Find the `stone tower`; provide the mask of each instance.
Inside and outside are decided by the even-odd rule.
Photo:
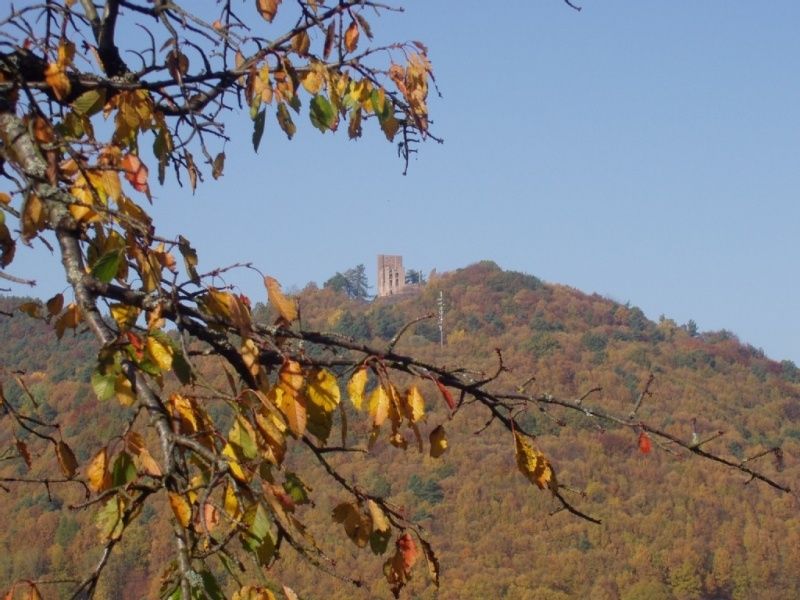
[[[402,256],[396,255],[378,255],[377,266],[378,297],[382,297],[394,295],[401,293],[405,286],[405,271],[403,265]]]

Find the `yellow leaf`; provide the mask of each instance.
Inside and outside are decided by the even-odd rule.
[[[112,317],[118,325],[121,330],[126,330],[133,326],[137,319],[140,313],[140,309],[138,307],[124,304],[112,304],[110,307],[110,312]]]
[[[64,66],[58,63],[51,63],[46,67],[45,74],[45,81],[52,89],[54,94],[58,100],[63,100],[68,96],[71,90],[71,83],[65,72]]]
[[[34,194],[30,194],[27,199],[22,209],[21,225],[22,227],[22,236],[24,240],[28,241],[39,231],[43,229],[45,225],[45,213],[44,206],[39,197]]]
[[[373,426],[377,428],[383,424],[389,415],[390,398],[383,386],[379,385],[372,392],[369,399],[369,410],[373,420]]]
[[[111,480],[108,468],[108,458],[107,449],[103,448],[94,456],[87,467],[86,473],[88,487],[94,492],[98,493],[108,489],[111,485]]]
[[[114,386],[114,390],[117,400],[124,406],[130,406],[134,404],[136,397],[131,382],[124,374],[119,374],[115,380]]]
[[[346,31],[344,36],[344,40],[345,46],[348,52],[353,52],[357,47],[358,42],[359,38],[359,29],[357,24],[354,19],[348,27]]]
[[[179,524],[184,528],[188,527],[191,521],[192,511],[191,506],[184,496],[169,491],[168,495],[171,508]]]
[[[548,488],[555,492],[558,486],[553,469],[544,454],[530,444],[522,435],[515,431],[514,433],[516,461],[518,468],[523,475],[538,487],[542,489]]]
[[[298,313],[295,301],[286,297],[281,291],[281,287],[278,281],[272,277],[266,276],[264,281],[268,294],[269,303],[277,309],[281,317],[290,323],[294,321],[298,318]]]
[[[7,205],[9,205],[11,201],[11,198],[8,193],[0,192],[0,204]]]
[[[306,91],[313,95],[318,93],[322,86],[324,79],[318,72],[310,68],[306,73],[301,82]]]
[[[180,429],[184,433],[194,433],[198,431],[198,418],[195,412],[193,403],[190,399],[178,394],[171,394],[170,399],[171,411],[173,415],[178,417],[181,425]]]
[[[223,501],[223,508],[228,515],[233,519],[237,519],[240,513],[238,500],[235,493],[235,490],[232,484],[228,483],[225,489]]]
[[[306,392],[308,399],[327,413],[332,413],[336,408],[340,402],[340,391],[336,377],[329,371],[325,369],[316,369],[311,371],[307,379],[307,385]]]
[[[433,458],[438,458],[444,454],[448,447],[448,443],[443,425],[439,425],[431,432],[429,437],[430,441],[430,456]]]
[[[268,393],[268,398],[280,411],[285,417],[290,430],[294,436],[301,437],[305,430],[307,422],[307,416],[306,401],[303,395],[296,395],[289,392],[283,386],[276,386]]]
[[[412,386],[407,392],[405,397],[404,408],[405,415],[412,424],[419,422],[424,417],[425,411],[424,399],[416,386]]]
[[[243,361],[254,378],[258,378],[261,370],[260,361],[260,352],[253,339],[245,339],[240,351]]]
[[[271,23],[274,18],[281,0],[256,0],[256,7],[258,11],[264,19]]]
[[[235,592],[232,597],[232,600],[275,600],[275,597],[271,591],[264,587],[252,586],[247,585],[243,587]]]
[[[65,442],[59,441],[56,445],[56,454],[59,465],[64,476],[70,479],[73,478],[77,470],[78,465],[74,454],[69,446]]]
[[[230,443],[226,443],[226,444],[222,451],[223,456],[229,459],[229,466],[231,473],[235,479],[243,483],[249,482],[250,478],[246,472],[245,472],[240,463],[235,450]]]
[[[364,398],[364,392],[368,376],[367,370],[365,367],[361,367],[355,371],[347,383],[347,389],[348,395],[353,405],[357,410],[361,410]]]
[[[367,500],[367,505],[372,521],[373,529],[377,531],[386,532],[390,531],[391,529],[390,523],[384,512],[377,503],[372,500]]]
[[[173,355],[173,350],[169,345],[152,336],[148,336],[146,340],[146,348],[149,355],[162,371],[166,371],[170,369],[172,365]]]
[[[68,327],[74,330],[82,319],[80,310],[75,303],[70,303],[65,311],[55,322],[55,327],[58,339],[62,338],[65,331]]]

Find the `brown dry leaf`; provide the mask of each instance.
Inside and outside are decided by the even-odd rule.
[[[264,276],[264,283],[267,290],[269,303],[277,309],[281,317],[289,323],[298,319],[298,313],[296,303],[294,300],[286,297],[281,290],[280,283],[274,278],[270,276]]]
[[[64,298],[63,294],[59,293],[54,296],[47,301],[46,304],[47,311],[50,316],[54,316],[60,313],[63,308],[64,302]]]
[[[345,33],[344,38],[344,43],[346,48],[348,52],[354,52],[357,48],[359,37],[359,29],[357,24],[355,20],[352,20]]]
[[[147,449],[143,438],[138,432],[130,431],[125,437],[127,449],[134,455],[141,469],[146,473],[154,477],[158,477],[162,475],[161,469]]]
[[[291,44],[292,50],[300,56],[307,56],[310,46],[310,38],[307,31],[304,30],[297,33],[292,37]]]
[[[271,23],[274,19],[278,8],[282,0],[256,0],[256,7],[258,11],[264,19]]]
[[[26,444],[20,440],[16,440],[15,444],[19,455],[22,457],[28,468],[30,468],[32,464],[31,456]],[[2,404],[1,400],[0,404]]]
[[[429,437],[430,441],[430,456],[433,458],[438,458],[444,454],[448,447],[448,442],[446,437],[446,433],[443,426],[439,425],[433,430],[431,432]]]
[[[59,441],[55,447],[57,459],[62,472],[66,478],[72,479],[77,471],[78,464],[74,454],[69,446],[64,441]]]

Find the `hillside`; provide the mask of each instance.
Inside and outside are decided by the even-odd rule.
[[[582,510],[603,520],[598,527],[562,512],[550,515],[556,506],[516,474],[512,440],[505,430],[486,425],[487,414],[462,410],[452,422],[435,400],[435,389],[423,389],[430,405],[429,422],[446,424],[451,449],[438,461],[379,442],[369,454],[336,458],[341,468],[367,489],[385,494],[426,526],[443,567],[440,598],[595,598],[599,599],[790,598],[800,597],[800,512],[797,499],[666,446],[642,455],[633,432],[559,410],[521,412],[517,417],[552,461],[561,483],[578,491],[570,497]],[[654,324],[638,309],[483,262],[433,279],[420,295],[365,303],[348,300],[343,294],[310,286],[299,295],[304,328],[328,331],[385,345],[407,322],[434,311],[440,291],[444,294],[446,344],[441,348],[435,320],[422,320],[401,336],[395,350],[440,364],[465,366],[477,374],[496,370],[498,347],[508,370],[494,385],[510,390],[528,382],[526,390],[575,397],[601,386],[585,403],[626,416],[652,372],[654,380],[637,416],[686,440],[692,436],[694,418],[701,440],[723,431],[707,448],[740,461],[776,446],[783,447],[783,464],[772,465],[773,453],[758,459],[758,467],[794,488],[800,478],[800,371],[792,363],[772,361],[728,332],[699,332],[666,319]],[[17,312],[11,318],[0,316],[0,376],[9,401],[30,404],[14,379],[18,374],[39,404],[25,406],[42,418],[58,417],[62,434],[84,464],[116,419],[129,417],[132,409],[96,401],[88,381],[96,348],[87,336],[68,333],[58,344],[46,325]],[[97,560],[96,535],[89,511],[56,511],[83,498],[77,486],[13,484],[10,492],[0,491],[0,513],[10,516],[0,534],[0,589],[21,577],[70,578]],[[309,567],[288,550],[275,568],[304,598],[381,598],[391,595],[379,577],[382,559],[354,548],[328,516],[340,499],[329,493],[324,473],[313,470],[300,455],[288,457],[289,467],[311,473],[305,482],[316,491],[312,535],[326,547],[340,570],[374,584],[358,590]],[[145,510],[124,542],[125,556],[113,560],[100,597],[113,597],[108,589],[123,589],[122,598],[153,597],[170,534],[153,509]],[[30,474],[20,459],[0,462],[0,478],[54,472],[54,456],[34,456]],[[0,452],[24,437],[5,415],[0,422]],[[410,584],[411,597],[434,598],[433,587],[420,575]],[[20,299],[1,299],[0,310],[10,312]],[[367,430],[356,423],[350,426],[353,439]],[[207,366],[209,377],[220,377],[213,364]],[[41,540],[41,544],[19,544],[20,539]]]

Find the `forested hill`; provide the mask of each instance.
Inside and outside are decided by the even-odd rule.
[[[380,442],[366,455],[353,454],[339,460],[342,470],[370,491],[386,495],[425,525],[442,565],[440,598],[679,600],[683,599],[800,598],[800,509],[797,499],[667,445],[654,444],[651,453],[640,452],[635,431],[555,409],[520,411],[516,420],[537,438],[575,505],[604,522],[596,526],[556,509],[548,495],[533,488],[515,471],[513,439],[476,408],[448,419],[434,388],[424,390],[431,424],[445,423],[451,448],[438,460]],[[775,362],[728,332],[698,332],[694,324],[680,325],[666,318],[654,324],[638,309],[483,262],[432,278],[419,294],[365,302],[347,299],[344,294],[310,286],[299,294],[304,327],[351,336],[383,349],[405,324],[436,310],[440,291],[445,300],[445,346],[440,346],[436,318],[413,324],[398,340],[394,351],[480,374],[497,371],[499,348],[506,369],[494,386],[573,398],[600,387],[583,401],[588,406],[627,416],[652,373],[653,379],[636,417],[684,439],[717,437],[703,447],[738,462],[780,445],[782,461],[772,451],[751,462],[769,475],[795,488],[800,482],[800,372],[790,361]],[[88,380],[96,347],[84,334],[55,342],[46,325],[12,309],[23,300],[5,298],[0,306],[11,318],[0,315],[2,381],[7,397],[26,403],[13,378],[20,376],[37,400],[36,414],[57,419],[83,465],[107,435],[115,418],[124,419],[133,410],[95,400]],[[7,516],[0,537],[0,588],[19,577],[74,576],[97,559],[97,534],[89,513],[54,510],[81,497],[74,489],[16,485],[0,493],[0,514]],[[383,558],[355,548],[329,516],[339,500],[324,478],[299,455],[290,458],[290,468],[307,474],[306,483],[315,490],[316,507],[305,507],[313,535],[347,574],[371,582],[359,590],[317,571],[287,549],[275,569],[304,598],[387,598],[391,594],[380,576]],[[123,556],[113,559],[100,596],[134,598],[155,595],[170,541],[168,527],[153,510],[145,510],[123,542]],[[4,416],[0,422],[2,450],[24,437]],[[432,585],[420,574],[410,583],[410,597],[434,598]],[[31,472],[38,475],[56,467],[53,456],[34,456]],[[2,475],[27,473],[21,460],[1,462]]]

